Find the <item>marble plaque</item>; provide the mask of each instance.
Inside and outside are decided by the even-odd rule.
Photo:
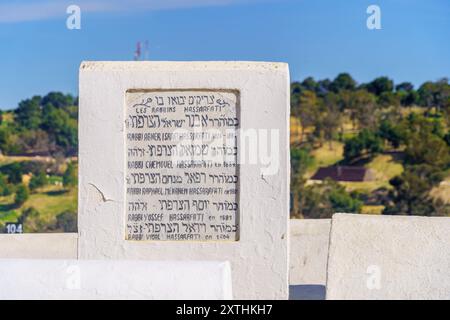
[[[126,240],[181,241],[237,241],[239,237],[239,204],[238,197],[239,175],[238,156],[239,92],[230,90],[204,90],[194,89],[172,90],[133,90],[126,92],[125,138],[126,166],[125,170],[126,188],[125,225]]]

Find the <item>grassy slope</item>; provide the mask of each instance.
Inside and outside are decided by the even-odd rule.
[[[23,205],[18,208],[14,206],[14,194],[9,196],[0,196],[0,230],[4,226],[5,222],[16,222],[25,209],[32,207],[39,211],[41,219],[48,223],[54,222],[57,215],[65,211],[77,212],[77,188],[67,191],[61,186],[55,184],[56,181],[61,182],[61,178],[54,176],[50,178],[49,185],[39,189],[34,193],[30,194],[29,198]],[[55,161],[49,157],[4,156],[0,154],[0,165],[4,165],[10,163],[30,160],[37,161]],[[12,112],[7,112],[2,115],[2,126],[14,121],[14,116]],[[26,183],[29,177],[25,176],[24,182]]]
[[[65,211],[77,212],[77,188],[67,191],[59,186],[48,186],[37,190],[36,193],[31,194],[28,200],[21,206],[17,208],[14,205],[14,195],[4,197],[0,197],[0,227],[3,227],[5,222],[16,222],[19,217],[25,209],[32,207],[39,211],[41,219],[47,223],[51,223],[54,222],[57,215]]]
[[[77,212],[77,190],[73,189],[68,191],[56,186],[50,186],[52,187],[47,187],[41,190],[36,194],[32,194],[25,204],[21,207],[25,209],[29,207],[33,207],[40,212],[41,218],[47,222],[51,222],[55,220],[56,215],[65,211]]]
[[[348,191],[353,191],[355,190],[369,193],[381,187],[391,188],[389,180],[395,176],[401,174],[403,170],[403,166],[397,157],[391,154],[380,154],[365,165],[365,167],[373,170],[375,175],[375,181],[359,182],[341,182],[341,184],[345,186]],[[310,177],[316,172],[319,167],[326,167],[337,163],[343,159],[343,143],[335,141],[333,141],[330,149],[330,144],[326,143],[320,148],[313,150],[312,153],[315,159],[314,163],[307,171],[306,176]],[[380,214],[384,208],[383,206],[373,206],[365,205],[362,209],[362,213],[371,214]],[[297,133],[299,132],[298,123],[299,122],[291,121],[291,129],[293,124]],[[291,135],[291,142],[298,142],[300,139],[298,134],[293,137]],[[353,134],[350,130],[347,132],[349,136]]]
[[[341,143],[336,141],[332,141],[330,149],[330,143],[326,143],[321,147],[312,151],[312,156],[313,154],[315,160],[314,165],[309,168],[308,173],[308,177],[312,176],[316,172],[319,167],[324,167],[332,165],[342,160],[343,158],[343,149],[344,145]]]
[[[391,185],[389,184],[389,180],[394,177],[401,174],[404,170],[403,166],[400,161],[390,154],[380,154],[373,159],[364,166],[367,168],[373,170],[375,177],[374,181],[356,182],[344,182],[341,184],[345,185],[348,190],[351,191],[357,190],[365,192],[371,192],[379,188],[384,187],[390,189]]]
[[[292,145],[297,144],[301,142],[301,128],[300,121],[296,118],[291,116],[290,119],[290,144]]]

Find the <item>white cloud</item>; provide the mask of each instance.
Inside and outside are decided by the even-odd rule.
[[[213,6],[219,6],[248,3],[254,3],[259,0],[146,0],[130,0],[126,1],[120,0],[94,0],[90,1],[84,0],[74,0],[70,1],[60,0],[29,0],[27,1],[10,1],[6,4],[4,3],[0,4],[0,23],[8,23],[43,20],[60,17],[66,17],[66,9],[70,4],[78,5],[81,9],[81,13],[100,12],[125,12],[161,10]]]

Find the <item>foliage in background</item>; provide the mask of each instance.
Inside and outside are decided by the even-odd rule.
[[[54,155],[58,153],[62,153],[66,156],[75,155],[77,151],[78,140],[77,135],[78,101],[74,97],[57,92],[52,92],[43,97],[37,96],[21,101],[16,109],[12,111],[2,111],[0,119],[0,149],[3,154],[14,155],[32,155],[36,154],[47,155]],[[12,120],[5,116],[12,113]]]
[[[450,172],[450,86],[447,78],[425,82],[416,90],[410,82],[403,82],[396,85],[388,77],[379,77],[370,82],[359,84],[347,73],[341,73],[334,80],[325,79],[317,81],[311,77],[291,84],[291,115],[297,119],[300,124],[300,139],[293,141],[291,157],[292,168],[291,173],[292,217],[325,218],[336,212],[360,212],[363,203],[383,204],[385,214],[436,215],[449,215],[449,204],[431,196],[431,191],[439,186],[442,181]],[[343,160],[334,164],[359,165],[370,162],[377,154],[383,153],[394,156],[405,168],[399,175],[390,180],[386,179],[383,188],[372,189],[369,193],[363,194],[348,191],[344,186],[357,186],[358,183],[337,183],[333,181],[325,181],[319,184],[311,184],[308,180],[306,172],[313,162],[321,162],[320,158],[314,159],[315,150],[320,150],[326,142],[332,150],[336,140],[344,143]],[[371,182],[360,182],[361,187]],[[384,172],[378,172],[382,177]]]
[[[77,185],[77,172],[74,165],[70,162],[67,166],[67,168],[63,176],[63,183],[64,187],[69,187],[67,188],[73,187]]]
[[[405,82],[397,84],[387,77],[379,77],[367,83],[358,84],[348,73],[341,73],[334,79],[315,80],[311,77],[291,84],[291,113],[299,124],[300,139],[293,142],[291,149],[291,205],[293,217],[326,218],[337,212],[361,212],[366,203],[384,204],[383,214],[448,215],[449,206],[430,195],[450,173],[450,86],[446,78],[426,82],[416,89],[411,83]],[[78,103],[77,98],[57,92],[52,92],[44,96],[37,96],[21,101],[15,110],[0,112],[0,150],[2,155],[30,157],[25,161],[0,162],[0,194],[1,198],[0,225],[5,221],[22,221],[27,232],[73,232],[76,228],[76,204],[68,203],[76,200],[77,171],[76,162],[67,161],[67,157],[76,156],[78,145],[77,135]],[[338,183],[330,180],[317,184],[311,184],[308,180],[309,171],[322,163],[318,151],[327,148],[331,155],[336,147],[341,153],[333,160],[336,164],[357,165],[371,161],[374,157],[391,156],[401,163],[401,169],[385,180],[384,184],[368,191],[353,191],[354,185]],[[48,156],[52,161],[30,161],[31,157],[37,155]]]
[[[41,170],[38,174],[32,176],[29,183],[29,187],[30,191],[34,191],[39,188],[45,186],[47,183],[47,176],[45,172]]]
[[[17,186],[16,192],[14,200],[14,204],[18,207],[25,203],[26,201],[29,197],[29,191],[27,187],[21,184]]]

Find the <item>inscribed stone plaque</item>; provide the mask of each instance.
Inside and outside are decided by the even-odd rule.
[[[126,240],[219,241],[237,241],[239,237],[238,168],[238,155],[239,95],[237,91],[227,90],[200,90],[196,89],[170,90],[133,90],[127,90],[126,99],[126,215]]]

